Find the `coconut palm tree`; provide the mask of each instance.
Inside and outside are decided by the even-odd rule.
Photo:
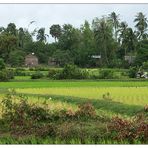
[[[131,29],[133,28],[130,28],[126,27],[122,33],[121,32],[119,39],[120,37],[121,42],[121,46],[124,50],[126,56],[127,54],[127,52],[136,52],[137,40],[137,38],[133,30]]]
[[[108,65],[109,63],[108,57],[108,53],[107,49],[108,50],[107,46],[110,44],[112,37],[112,28],[108,20],[109,19],[107,19],[103,17],[103,18],[99,20],[97,19],[93,21],[93,25],[95,37],[97,41],[100,45],[102,47],[100,47],[102,51],[104,54],[105,60]]]
[[[37,33],[37,40],[42,42],[46,42],[45,28],[40,28]]]
[[[122,40],[126,34],[126,30],[128,26],[129,25],[125,22],[121,22],[119,25],[119,29],[117,31],[119,34],[118,42],[121,43],[122,41]]]
[[[54,37],[56,43],[56,39],[58,39],[60,37],[61,33],[62,30],[60,25],[56,24],[54,26],[53,24],[50,28],[50,33],[52,37]]]
[[[134,22],[136,23],[135,27],[137,28],[139,34],[138,35],[138,39],[140,40],[144,38],[145,34],[145,33],[147,30],[148,25],[148,21],[144,14],[141,12],[140,12],[136,15],[136,19],[135,17]]]
[[[19,46],[23,48],[24,42],[24,34],[25,36],[24,31],[22,27],[20,28],[19,29],[18,34],[19,42]]]
[[[119,15],[118,15],[114,12],[112,12],[109,16],[109,17],[111,20],[114,28],[114,32],[116,41],[117,41],[117,37],[118,33],[117,30],[119,26]]]

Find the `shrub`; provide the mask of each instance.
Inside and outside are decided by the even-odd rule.
[[[142,69],[148,70],[148,60],[147,62],[143,62],[142,67],[144,68]]]
[[[39,72],[37,72],[31,75],[31,79],[39,79],[44,77],[43,73]]]
[[[65,66],[59,75],[59,79],[84,79],[88,77],[87,73],[85,72],[87,71],[82,71],[75,65],[68,65],[70,64],[66,65]]]
[[[7,94],[6,98],[3,99],[2,102],[3,109],[2,114],[2,118],[10,125],[10,129],[13,129],[19,127],[25,128],[31,126],[32,126],[40,122],[44,122],[51,119],[50,117],[50,113],[47,107],[46,108],[46,104],[42,104],[41,103],[42,107],[35,105],[36,104],[30,105],[27,101],[27,100],[25,96],[16,96],[15,90],[11,92],[13,93]]]
[[[48,67],[38,66],[39,67],[35,67],[34,70],[37,71],[48,71],[50,69]]]
[[[0,60],[0,70],[6,69],[5,68],[5,64],[3,59],[1,57]]]
[[[77,113],[75,113],[78,118],[85,117],[83,118],[88,118],[88,117],[92,118],[96,116],[96,112],[94,106],[90,103],[86,103],[78,106],[78,111],[75,112]]]
[[[148,112],[148,105],[144,106],[144,111],[147,112]]]
[[[135,67],[130,67],[129,71],[128,72],[128,76],[131,78],[136,78],[137,70],[137,68]]]
[[[0,81],[8,81],[9,79],[13,79],[14,77],[14,72],[11,70],[4,70],[6,69],[0,71]]]
[[[1,71],[0,72],[0,81],[8,81],[9,79],[5,70]]]
[[[15,76],[26,76],[27,74],[24,68],[16,68],[14,71]]]
[[[121,141],[126,140],[130,142],[131,143],[133,143],[133,141],[138,140],[142,142],[144,142],[148,140],[148,122],[145,117],[144,115],[138,115],[140,116],[136,116],[136,118],[135,118],[131,121],[127,120],[117,117],[115,117],[113,118],[108,126],[109,132],[111,133],[111,137],[114,139]]]
[[[8,70],[7,71],[7,75],[9,79],[14,79],[14,71],[10,69]]]
[[[104,69],[100,70],[99,74],[99,78],[102,79],[113,79],[114,78],[114,74],[112,70],[107,69]]]
[[[49,69],[48,73],[48,77],[52,79],[58,79],[60,74],[61,70],[55,69]]]

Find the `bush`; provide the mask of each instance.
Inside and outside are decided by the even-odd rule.
[[[132,120],[131,121],[123,119],[118,117],[114,117],[108,126],[109,132],[111,133],[111,137],[114,139],[121,141],[126,140],[130,142],[130,143],[134,143],[132,142],[138,140],[142,142],[146,142],[148,139],[148,122],[145,116],[144,115],[141,115],[137,116]]]
[[[60,74],[61,70],[55,69],[49,69],[48,73],[48,77],[52,79],[58,79]]]
[[[135,67],[130,67],[129,71],[128,72],[128,76],[131,78],[136,78],[137,74],[137,68]]]
[[[34,70],[37,71],[48,71],[50,69],[48,67],[38,66],[39,67],[35,67]]]
[[[39,72],[37,72],[31,75],[31,79],[39,79],[44,77],[43,73]]]
[[[9,79],[14,79],[14,71],[10,69],[8,69],[6,70],[8,78]]]
[[[0,70],[6,69],[5,68],[5,64],[3,59],[1,57],[0,60]]]
[[[6,99],[5,97],[2,101],[3,110],[2,113],[2,117],[9,125],[11,129],[12,129],[16,128],[20,126],[22,127],[26,127],[31,126],[37,123],[38,122],[44,122],[48,120],[50,120],[50,114],[46,104],[42,104],[41,103],[42,107],[35,105],[36,104],[31,105],[28,103],[26,97],[21,95],[20,96],[16,96],[16,94],[14,90],[9,94],[7,94]]]
[[[88,73],[86,71],[82,71],[75,65],[68,65],[70,64],[66,65],[65,66],[64,68],[59,75],[59,79],[84,79],[88,78]]]
[[[107,69],[104,69],[100,70],[99,74],[99,78],[102,79],[113,79],[114,78],[114,74],[112,70]]]
[[[78,106],[78,111],[75,113],[76,117],[80,118],[84,118],[83,117],[88,119],[88,117],[91,118],[96,117],[96,112],[94,106],[90,103],[86,103]]]
[[[6,69],[0,71],[0,81],[8,81],[9,79],[13,79],[14,77],[14,72],[11,70],[4,70]]]
[[[143,66],[142,64],[143,69],[147,70],[148,72],[148,60],[147,62],[143,62]]]
[[[16,68],[14,71],[14,75],[17,76],[26,76],[27,74],[24,68]]]

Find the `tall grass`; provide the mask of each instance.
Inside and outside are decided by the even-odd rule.
[[[148,81],[102,81],[104,80],[98,81],[88,81],[84,80],[80,81],[76,80],[65,80],[61,81],[49,80],[51,81],[43,80],[36,80],[34,81],[30,80],[32,81],[16,82],[0,82],[0,89],[15,88],[46,88],[53,87],[51,88],[64,87],[148,87]]]

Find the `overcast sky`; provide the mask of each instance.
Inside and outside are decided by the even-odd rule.
[[[125,21],[132,27],[134,26],[133,21],[133,19],[137,13],[138,12],[143,12],[148,18],[148,4],[0,4],[0,26],[2,26],[6,27],[8,23],[12,22],[16,24],[17,28],[21,27],[26,28],[27,28],[29,23],[32,21],[36,21],[37,22],[31,25],[30,25],[29,29],[30,31],[35,28],[45,27],[46,29],[46,33],[50,34],[49,33],[49,27],[53,24],[58,24],[62,25],[68,23],[72,24],[76,27],[80,27],[80,25],[84,23],[85,20],[89,20],[90,24],[95,17],[100,17],[104,15],[107,15],[114,11],[115,12],[120,15],[120,19],[121,21]],[[50,36],[49,40],[50,42],[54,40]]]

